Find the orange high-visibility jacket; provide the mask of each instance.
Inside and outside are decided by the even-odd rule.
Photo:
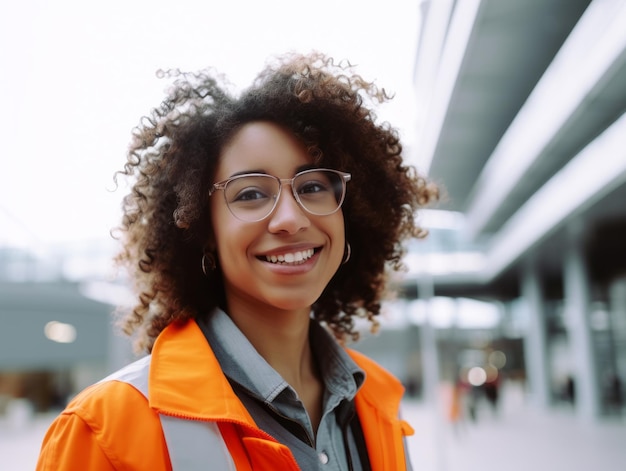
[[[289,449],[258,428],[250,415],[231,388],[203,333],[193,320],[183,324],[171,324],[160,334],[153,349],[148,380],[148,398],[128,383],[114,380],[101,381],[80,393],[54,421],[44,439],[37,467],[39,471],[87,470],[91,471],[132,470],[172,471],[159,414],[197,421],[208,421],[216,423],[238,470],[299,470],[297,463]],[[398,417],[403,388],[399,381],[371,360],[359,353],[349,350],[350,355],[366,373],[366,379],[355,399],[356,410],[361,422],[373,471],[396,471],[406,469],[404,437],[413,433],[412,428]]]

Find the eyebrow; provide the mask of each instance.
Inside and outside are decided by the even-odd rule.
[[[251,169],[249,170],[245,170],[234,173],[228,178],[231,178],[242,175],[253,174],[264,174],[269,175],[269,173],[262,169]],[[315,164],[306,164],[300,166],[296,168],[294,175],[303,171],[318,168]]]
[[[253,174],[266,174],[268,173],[260,169],[251,169],[253,170],[248,170],[240,171],[230,175],[229,178],[231,178],[242,175]]]

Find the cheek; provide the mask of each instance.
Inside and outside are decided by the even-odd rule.
[[[211,217],[217,253],[221,255],[225,251],[229,250],[228,245],[233,243],[236,238],[239,231],[237,227],[233,227],[233,219],[227,208],[226,209],[220,200],[216,202],[212,201],[211,210]]]
[[[247,256],[247,251],[249,244],[249,232],[240,227],[233,227],[226,224],[215,230],[216,249],[223,277],[230,283],[235,283],[238,278],[245,278],[245,274],[248,273],[249,263]]]
[[[248,252],[249,247],[259,235],[259,227],[252,224],[243,222],[236,219],[224,205],[214,204],[213,207],[212,218],[213,228],[217,254],[220,260],[221,267],[225,274],[234,273],[246,267]]]

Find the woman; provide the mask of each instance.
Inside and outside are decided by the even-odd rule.
[[[120,236],[124,247],[117,260],[128,268],[138,295],[137,305],[121,322],[139,350],[152,353],[79,394],[51,426],[43,442],[38,470],[174,469],[311,470],[396,470],[409,468],[403,440],[412,428],[398,417],[403,388],[398,381],[368,358],[342,346],[345,340],[358,338],[354,318],[367,318],[375,330],[386,283],[386,269],[399,269],[404,239],[424,235],[413,219],[416,210],[436,198],[437,190],[401,161],[402,149],[395,129],[377,122],[367,100],[387,100],[385,93],[323,55],[289,55],[268,66],[242,96],[232,97],[209,72],[190,74],[168,73],[178,77],[166,100],[135,130],[123,174],[136,180],[125,201]]]

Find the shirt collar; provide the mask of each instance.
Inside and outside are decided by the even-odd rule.
[[[264,401],[271,402],[289,385],[267,362],[258,352],[227,314],[220,309],[216,309],[213,313],[197,321],[206,337],[225,375],[231,380],[239,384]]]
[[[266,402],[273,402],[283,390],[289,387],[288,383],[277,373],[257,351],[228,315],[219,308],[211,314],[197,321],[211,346],[224,373],[229,379],[244,387],[251,393]],[[365,374],[350,357],[325,328],[316,321],[311,321],[310,333],[312,346],[327,392],[351,400],[364,382]]]
[[[327,390],[332,393],[347,399],[352,399],[365,380],[365,373],[352,359],[347,353],[337,342],[327,330],[316,321],[312,321],[310,331],[312,348],[320,369]]]

